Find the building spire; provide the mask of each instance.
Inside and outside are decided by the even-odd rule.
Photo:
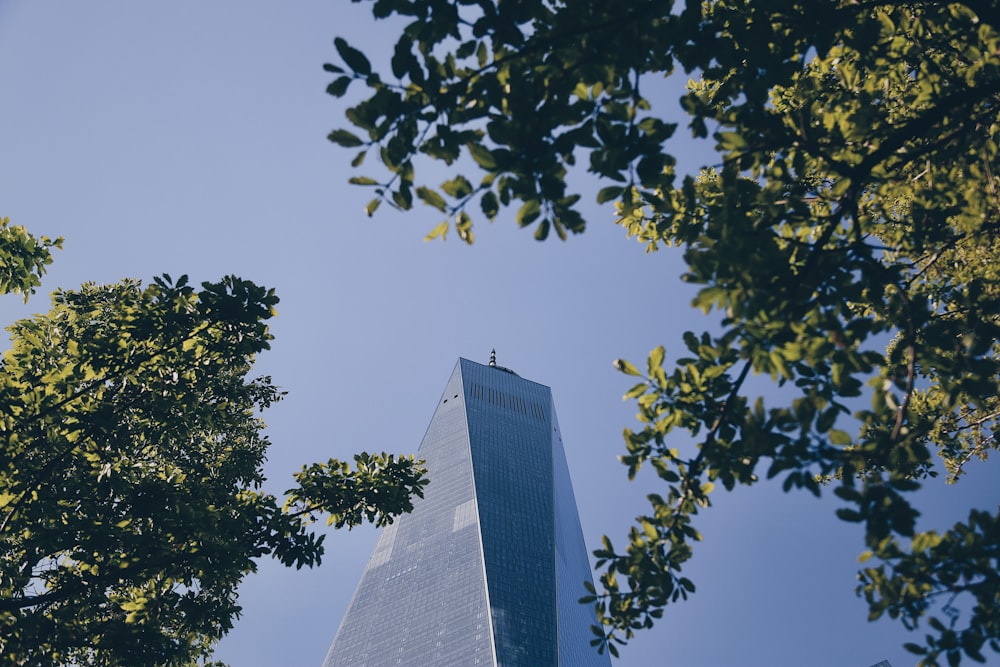
[[[494,367],[496,367],[496,352],[495,348],[491,350],[489,365],[489,366]]]

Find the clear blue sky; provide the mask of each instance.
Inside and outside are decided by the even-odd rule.
[[[402,217],[383,207],[372,221],[362,213],[370,192],[348,185],[350,153],[325,141],[329,130],[344,126],[344,103],[323,93],[330,78],[320,66],[336,58],[331,39],[342,34],[380,63],[388,60],[392,26],[374,24],[367,7],[340,0],[169,2],[0,0],[0,213],[38,233],[67,238],[39,292],[25,308],[14,297],[0,301],[0,323],[47,308],[47,291],[60,287],[169,273],[205,281],[231,272],[277,289],[280,299],[274,348],[258,363],[290,396],[265,415],[274,445],[267,468],[272,490],[281,492],[299,465],[365,449],[411,452],[416,448],[458,355],[485,362],[494,346],[500,363],[553,388],[587,542],[593,547],[604,533],[622,544],[631,518],[646,510],[644,496],[658,487],[649,475],[630,484],[615,456],[623,451],[621,429],[634,425],[634,407],[619,398],[631,383],[611,367],[617,356],[639,362],[661,342],[676,356],[683,330],[709,327],[713,322],[690,308],[678,253],[647,254],[613,225],[610,208],[587,207],[588,232],[567,242],[536,243],[506,215],[493,225],[480,221],[475,245],[421,241],[440,217],[426,206]],[[866,623],[866,608],[853,592],[862,535],[832,516],[837,503],[801,494],[783,495],[775,484],[717,494],[698,525],[705,538],[687,572],[699,591],[626,647],[616,665],[865,667],[886,658],[898,667],[914,662],[900,648],[907,635],[892,622]],[[242,588],[243,617],[217,654],[235,667],[320,666],[376,537],[375,530],[330,533],[323,567],[291,572],[266,561]],[[989,507],[998,499],[987,474],[941,489],[924,502],[927,527],[960,518],[970,502]],[[685,144],[681,149],[693,165],[704,148]],[[454,174],[437,168],[432,184]]]

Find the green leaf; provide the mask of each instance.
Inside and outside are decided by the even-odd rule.
[[[494,170],[497,166],[497,162],[492,152],[481,144],[475,143],[470,143],[466,145],[474,161],[482,168],[488,170]]]
[[[355,147],[363,145],[362,140],[352,133],[346,130],[340,129],[332,131],[328,136],[328,139],[333,142],[345,147]]]
[[[472,185],[464,176],[460,175],[452,179],[441,184],[441,188],[444,192],[457,199],[465,197],[472,192]]]
[[[480,68],[485,67],[488,60],[488,54],[486,45],[485,41],[480,41],[477,47],[476,52],[477,62]]]
[[[633,386],[623,397],[623,399],[635,399],[644,394],[649,389],[649,385],[645,382],[641,382]]]
[[[835,513],[839,519],[848,522],[860,522],[864,520],[864,518],[859,512],[845,508],[838,508]]]
[[[327,86],[326,92],[336,97],[342,97],[346,92],[353,79],[349,76],[345,75],[337,78]]]
[[[617,199],[624,191],[624,187],[618,186],[609,186],[601,189],[597,195],[597,203],[603,203]]]
[[[633,376],[641,376],[636,367],[626,360],[618,358],[614,362],[615,367],[620,371]]]
[[[539,216],[541,211],[541,202],[537,199],[529,199],[521,206],[516,216],[516,220],[519,225],[523,227],[528,225],[535,221]]]
[[[661,369],[665,355],[665,346],[659,346],[653,349],[650,354],[648,360],[648,365],[649,375],[653,375],[656,369]]]
[[[364,54],[351,46],[342,38],[338,37],[334,39],[334,44],[339,54],[346,64],[350,68],[355,72],[365,76],[370,75],[372,71],[370,62]]]
[[[547,237],[549,232],[550,226],[550,222],[547,218],[543,218],[541,222],[535,231],[534,238],[539,241],[544,241]]]
[[[425,236],[424,241],[430,241],[439,238],[443,241],[446,237],[446,235],[450,226],[448,221],[446,220],[436,226]]]
[[[483,195],[481,199],[481,208],[484,214],[491,221],[495,219],[499,211],[499,203],[496,195],[492,190],[488,190]]]
[[[456,231],[460,238],[468,244],[471,245],[474,240],[474,235],[471,228],[472,224],[471,218],[465,211],[461,211],[456,217],[455,224]]]
[[[739,151],[745,149],[747,145],[744,137],[739,132],[720,132],[718,136],[720,148],[724,151]]]
[[[831,429],[828,434],[829,439],[832,444],[839,446],[846,446],[852,444],[852,439],[850,435],[843,431],[835,429]]]
[[[835,406],[821,412],[816,421],[816,430],[820,433],[824,433],[830,430],[839,414],[839,409]]]
[[[442,212],[447,212],[447,206],[446,202],[441,195],[434,190],[420,185],[415,191],[417,197],[426,203]]]

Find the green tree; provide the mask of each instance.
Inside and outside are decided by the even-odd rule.
[[[631,477],[643,465],[653,466],[663,483],[621,548],[606,538],[597,555],[603,572],[593,598],[605,629],[596,643],[611,650],[660,616],[664,606],[695,591],[681,572],[700,536],[693,521],[715,486],[752,485],[764,476],[819,495],[825,486],[844,502],[837,516],[862,526],[868,547],[858,589],[875,619],[887,613],[913,630],[926,621],[925,637],[906,647],[929,665],[1000,650],[1000,516],[995,508],[976,509],[945,533],[917,531],[912,495],[944,469],[950,482],[997,447],[1000,313],[998,154],[1000,98],[1000,6],[995,2],[860,2],[856,0],[740,0],[601,2],[590,0],[374,0],[375,18],[398,15],[410,21],[399,33],[388,74],[377,73],[360,50],[338,37],[329,93],[342,97],[354,83],[365,92],[345,113],[353,128],[332,131],[332,142],[357,149],[356,168],[374,151],[386,176],[351,179],[376,190],[368,214],[382,202],[408,210],[416,197],[448,216],[429,236],[444,236],[453,224],[461,238],[472,243],[472,216],[493,218],[510,205],[520,226],[534,226],[537,239],[584,231],[584,220],[564,177],[580,161],[603,182],[597,201],[616,201],[619,225],[649,250],[678,245],[689,267],[684,279],[700,287],[693,305],[720,314],[718,329],[684,335],[685,353],[669,364],[662,347],[652,351],[642,371],[624,360],[617,366],[640,380],[626,395],[638,402],[640,428],[626,431],[623,460]],[[717,161],[695,176],[676,177],[669,143],[677,123],[654,112],[645,92],[653,80],[682,72],[692,77],[681,103],[691,134],[714,137]],[[436,187],[418,182],[418,166],[438,160],[462,172]],[[758,397],[745,380],[752,374],[770,379],[783,390]]]
[[[335,460],[302,468],[284,502],[262,490],[262,467],[269,444],[258,413],[283,395],[268,377],[248,378],[255,355],[269,347],[268,321],[278,300],[273,291],[232,276],[194,289],[184,276],[174,282],[166,275],[145,288],[133,280],[54,293],[52,310],[9,326],[13,344],[0,360],[0,651],[7,665],[203,665],[240,612],[236,587],[265,554],[297,567],[319,564],[325,538],[309,529],[315,514],[325,512],[338,528],[370,521],[382,526],[412,508],[411,495],[422,496],[423,470],[408,456],[357,454],[352,466]],[[0,262],[4,290],[30,294],[50,260],[49,248],[61,242],[36,238],[5,220],[0,232]]]
[[[44,236],[37,238],[29,233],[23,226],[11,225],[9,218],[3,216],[0,220],[0,295],[11,293],[22,293],[25,302],[38,286],[47,266],[52,262],[50,248],[54,247],[61,248],[63,239],[59,238],[54,240]]]

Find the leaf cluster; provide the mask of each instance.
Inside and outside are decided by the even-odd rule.
[[[146,287],[133,280],[54,292],[51,311],[9,325],[12,343],[0,361],[0,652],[11,665],[201,665],[240,612],[236,587],[266,554],[296,568],[320,563],[324,540],[309,529],[311,513],[330,512],[337,527],[391,521],[392,516],[411,509],[410,493],[421,494],[423,469],[411,458],[362,454],[355,457],[357,470],[334,460],[301,471],[285,505],[261,488],[268,441],[259,413],[284,396],[269,377],[249,378],[254,356],[270,347],[268,324],[278,301],[274,291],[233,276],[195,288],[184,275],[175,281],[165,274]],[[0,238],[0,251],[7,255],[35,247],[37,266],[43,267],[46,242],[9,235]],[[306,512],[294,511],[296,503],[307,503]]]
[[[52,260],[50,247],[62,248],[63,237],[52,239],[44,236],[36,237],[28,233],[24,227],[19,225],[11,225],[8,217],[0,217],[0,295],[10,293],[21,293],[26,301],[40,283],[41,277]]]
[[[959,479],[966,465],[996,450],[1000,418],[1000,278],[998,274],[1000,53],[999,8],[992,2],[916,3],[781,0],[765,3],[731,0],[675,3],[656,0],[620,4],[538,0],[514,3],[379,0],[372,5],[377,17],[394,13],[413,18],[396,43],[390,83],[341,48],[345,84],[361,81],[369,95],[346,113],[360,133],[330,138],[379,151],[390,178],[370,181],[379,196],[406,210],[420,157],[456,165],[465,149],[475,166],[436,189],[418,186],[419,198],[461,221],[460,233],[471,242],[469,208],[476,198],[488,220],[511,205],[521,226],[536,224],[536,238],[584,230],[564,177],[579,159],[604,182],[597,201],[616,201],[619,224],[650,251],[676,245],[689,265],[684,279],[700,289],[692,305],[720,316],[717,330],[686,334],[681,357],[667,364],[663,347],[651,352],[644,372],[622,359],[617,368],[641,379],[625,396],[637,402],[640,429],[626,431],[623,461],[631,475],[651,465],[663,484],[620,548],[607,539],[597,554],[603,572],[592,596],[601,621],[596,644],[611,651],[695,588],[681,573],[699,538],[693,521],[715,486],[751,485],[766,477],[819,496],[827,486],[844,502],[837,516],[862,527],[869,554],[881,563],[862,571],[858,591],[876,618],[885,612],[915,629],[922,618],[945,603],[947,622],[931,616],[929,635],[910,648],[928,665],[983,659],[983,649],[1000,650],[996,610],[995,514],[972,509],[968,519],[941,533],[921,532],[910,496],[944,469],[950,482]],[[676,179],[668,143],[676,125],[653,113],[642,83],[677,69],[693,76],[681,103],[692,135],[715,138],[718,161],[697,175]],[[777,391],[757,396],[749,377],[768,378]]]
[[[346,111],[355,130],[337,129],[328,138],[341,146],[362,148],[351,164],[358,167],[372,150],[390,175],[382,179],[366,176],[352,178],[353,183],[374,187],[376,196],[366,208],[370,216],[383,201],[403,210],[411,209],[415,197],[449,216],[427,238],[442,237],[453,222],[462,240],[472,243],[470,207],[493,221],[502,207],[517,205],[516,220],[521,227],[535,226],[535,238],[546,239],[552,230],[561,238],[584,231],[584,221],[576,207],[580,195],[568,192],[564,179],[568,167],[575,165],[581,150],[588,152],[590,170],[624,185],[659,183],[673,160],[659,149],[676,127],[644,112],[650,108],[631,64],[640,60],[648,71],[672,71],[672,58],[658,47],[677,34],[679,26],[669,14],[669,3],[656,0],[630,4],[627,9],[605,3],[572,2],[558,9],[543,2],[495,4],[487,0],[410,2],[380,0],[372,6],[377,18],[394,13],[410,18],[394,48],[390,79],[373,71],[367,57],[340,37],[334,42],[343,65],[327,64],[325,69],[338,75],[327,91],[340,98],[355,81],[367,87],[371,95]],[[423,157],[454,165],[463,155],[480,169],[483,177],[474,180],[459,175],[435,188],[415,182],[417,164]]]
[[[320,512],[328,513],[327,524],[336,528],[351,527],[367,522],[383,527],[393,523],[394,517],[412,511],[414,497],[423,498],[423,488],[429,481],[422,478],[423,470],[414,461],[413,456],[398,457],[384,453],[373,455],[363,452],[354,456],[354,469],[347,463],[335,459],[302,467],[294,476],[299,486],[286,491],[285,509],[291,516],[302,516]]]

